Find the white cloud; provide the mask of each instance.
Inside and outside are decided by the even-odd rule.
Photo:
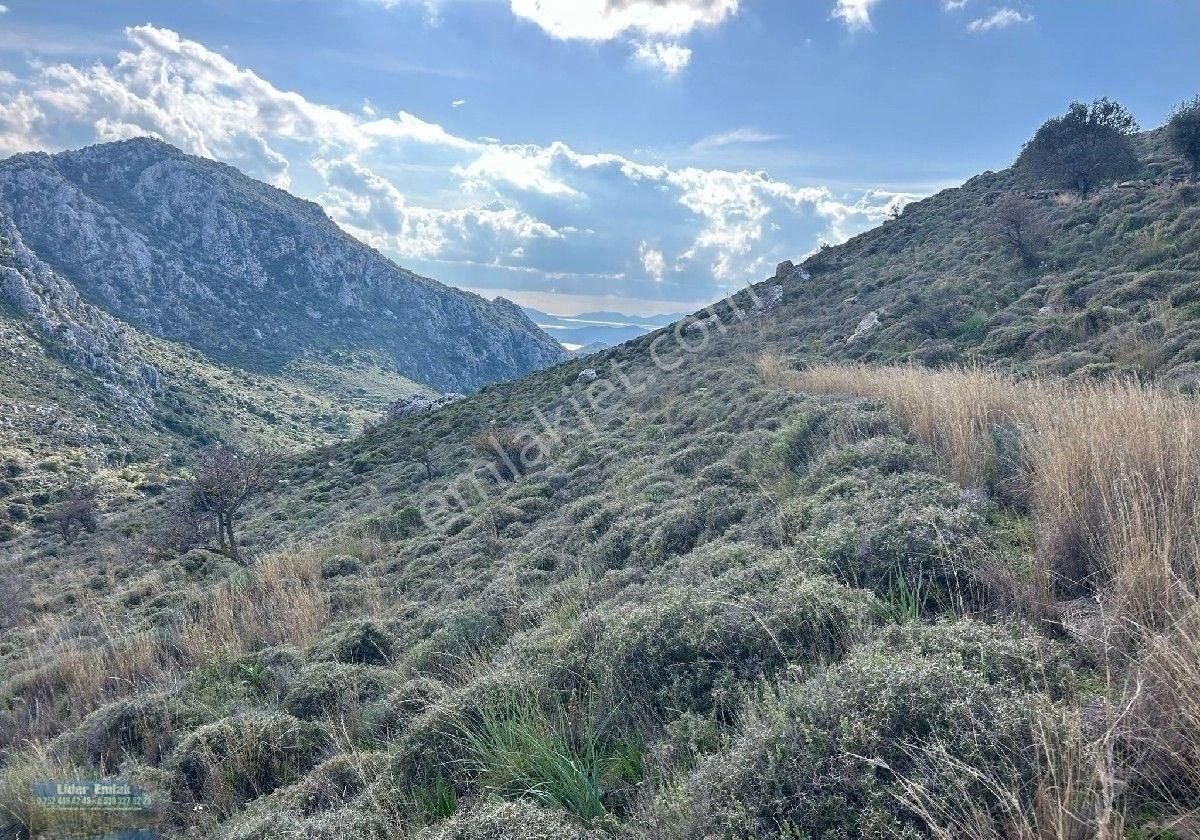
[[[661,283],[666,270],[666,261],[662,251],[651,248],[646,241],[640,243],[639,252],[643,268],[647,276],[656,281]]]
[[[455,167],[452,173],[460,178],[468,189],[488,189],[491,184],[503,183],[522,191],[539,193],[547,196],[564,197],[577,196],[578,192],[564,181],[556,177],[551,170],[554,160],[559,151],[560,144],[553,144],[547,148],[534,145],[493,145],[486,148],[469,164]]]
[[[39,131],[45,116],[34,99],[23,92],[8,100],[0,100],[0,156],[7,156],[17,152],[33,150],[39,147]]]
[[[0,4],[0,14],[6,14],[9,10],[7,6],[2,4]]]
[[[871,28],[870,10],[881,1],[879,0],[838,0],[830,17],[841,19],[850,31]]]
[[[1006,27],[1017,24],[1029,23],[1034,19],[1032,14],[1024,14],[1014,9],[1005,7],[997,10],[990,15],[973,20],[966,26],[969,32],[982,32]]]
[[[465,99],[456,99],[451,102],[452,107],[459,108],[466,104],[467,100]]]
[[[782,135],[764,132],[754,128],[745,127],[709,135],[695,142],[691,147],[693,151],[699,151],[733,145],[768,143],[783,139]]]
[[[611,40],[625,34],[678,38],[700,27],[717,25],[736,13],[740,0],[511,0],[511,12],[518,17],[532,21],[549,34],[560,39]]]
[[[942,0],[942,7],[944,11],[950,12],[960,10],[966,6],[969,0]]]
[[[254,176],[284,186],[296,181],[299,193],[318,200],[338,224],[364,241],[444,280],[478,286],[520,283],[573,296],[601,291],[633,299],[647,294],[681,302],[710,297],[767,275],[776,262],[814,248],[818,240],[838,241],[882,220],[911,196],[882,191],[836,196],[827,187],[774,181],[767,173],[653,164],[606,152],[579,152],[564,143],[508,144],[494,138],[467,139],[404,110],[385,118],[368,104],[348,111],[319,104],[270,82],[174,32],[149,26],[127,29],[130,47],[108,63],[35,65],[30,77],[12,80],[0,101],[0,153],[154,134],[189,151],[238,165]],[[696,145],[706,148],[771,141],[777,136],[745,127],[706,137]]]
[[[511,11],[517,17],[531,21],[551,36],[563,40],[607,41],[619,38],[629,39],[633,45],[632,57],[637,62],[672,75],[678,73],[690,62],[692,51],[679,41],[698,28],[717,26],[737,13],[741,0],[511,0]]]
[[[389,250],[409,258],[451,258],[469,261],[490,260],[497,251],[524,251],[513,242],[539,238],[559,238],[563,235],[550,226],[499,202],[448,210],[413,206],[391,182],[351,159],[318,160],[313,163],[321,173],[328,188],[321,198],[332,218],[352,233],[377,248]]]
[[[657,41],[637,43],[633,56],[636,60],[646,65],[663,71],[670,75],[674,75],[683,69],[689,62],[692,54],[690,49],[677,44]]]
[[[159,136],[195,154],[224,159],[276,185],[286,188],[291,181],[287,159],[272,143],[286,141],[361,152],[386,144],[415,143],[461,150],[475,150],[480,144],[451,135],[441,127],[404,112],[380,119],[369,106],[361,116],[311,102],[295,92],[281,90],[251,71],[242,69],[197,42],[187,40],[170,30],[144,25],[125,29],[134,49],[121,52],[113,65],[96,64],[83,68],[64,63],[45,67],[32,94],[42,106],[60,112],[60,118],[85,120],[104,130],[99,139],[111,139],[116,124],[121,126],[119,137],[145,133]]]

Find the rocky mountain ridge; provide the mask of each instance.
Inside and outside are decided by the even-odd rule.
[[[9,217],[0,213],[0,298],[29,320],[66,362],[83,368],[95,375],[126,414],[128,419],[140,424],[147,421],[147,410],[159,386],[159,372],[129,341],[123,326],[99,309],[83,301],[75,288],[39,259],[26,245]]]
[[[185,154],[162,141],[140,138],[54,154],[28,153],[0,161],[0,206],[36,255],[74,283],[83,298],[152,335],[191,344],[218,362],[257,372],[274,372],[307,351],[382,350],[400,374],[441,391],[467,391],[562,360],[566,353],[508,301],[489,301],[408,272],[339,229],[318,206],[245,176],[232,167]]]

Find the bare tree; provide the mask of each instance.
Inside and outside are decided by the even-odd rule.
[[[214,529],[216,533],[219,549],[237,562],[241,562],[235,530],[238,514],[245,502],[254,496],[267,490],[274,484],[273,468],[280,456],[278,450],[271,448],[257,448],[243,452],[223,444],[204,451],[197,461],[182,509],[182,515],[190,518],[187,527],[200,536]],[[215,528],[207,527],[207,519]]]
[[[1044,250],[1049,242],[1051,230],[1048,223],[1037,207],[1027,200],[1010,193],[1002,196],[993,203],[987,216],[987,229],[1006,243],[1020,257],[1027,268],[1034,268],[1040,263]]]
[[[431,481],[434,477],[433,461],[432,456],[427,450],[420,450],[414,452],[409,455],[410,460],[420,465],[424,468],[427,480]]]
[[[76,485],[69,489],[65,498],[44,515],[47,529],[55,531],[60,535],[65,545],[70,545],[82,532],[94,533],[97,529],[97,489],[89,485]]]

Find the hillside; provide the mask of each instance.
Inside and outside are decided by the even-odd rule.
[[[1200,191],[1153,133],[1139,137],[1140,177],[1079,198],[1027,186],[1020,171],[988,173],[909,207],[896,219],[672,326],[595,355],[483,388],[465,399],[287,459],[243,518],[248,567],[205,548],[162,553],[154,537],[167,513],[166,496],[116,511],[71,546],[26,539],[0,563],[13,626],[0,648],[0,798],[14,834],[46,817],[29,803],[24,781],[67,773],[121,773],[167,795],[162,821],[172,833],[227,838],[820,838],[1189,838],[1200,834],[1200,660],[1200,412],[1194,392],[1200,355]],[[1015,253],[994,230],[996,205],[1013,198],[1048,231],[1034,261]]]
[[[218,363],[260,373],[277,373],[288,363],[311,353],[373,351],[389,359],[397,374],[442,391],[471,391],[490,381],[512,377],[565,358],[561,348],[534,327],[517,306],[501,300],[490,302],[406,271],[340,230],[318,206],[254,180],[228,166],[186,154],[158,140],[140,138],[55,154],[20,154],[0,162],[0,211],[8,214],[32,251],[76,286],[83,298],[147,333],[196,347]]]
[[[164,143],[146,138],[61,153],[18,155],[0,162],[0,353],[5,373],[5,414],[0,423],[0,465],[11,481],[0,514],[0,541],[38,524],[63,487],[93,479],[113,504],[135,502],[148,491],[156,493],[197,448],[221,441],[242,445],[271,443],[295,450],[347,437],[380,417],[390,402],[412,392],[469,390],[564,359],[564,350],[505,300],[490,302],[405,271],[337,229],[319,207],[251,179],[230,167],[184,154]]]
[[[195,449],[220,441],[242,444],[273,442],[294,450],[349,436],[379,417],[394,396],[424,389],[398,375],[385,360],[366,354],[300,358],[272,376],[220,366],[192,348],[148,336],[82,299],[74,286],[39,259],[26,245],[11,221],[0,213],[0,363],[4,371],[3,410],[0,420],[0,499],[0,542],[35,525],[55,502],[59,489],[85,481],[96,485],[113,507],[159,493]]]

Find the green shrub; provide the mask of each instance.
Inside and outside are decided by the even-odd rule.
[[[249,712],[202,726],[185,737],[174,751],[168,765],[178,776],[177,797],[228,813],[250,800],[296,782],[317,764],[330,748],[330,737],[323,727],[280,712]]]
[[[422,527],[421,513],[413,506],[395,506],[391,511],[367,518],[358,530],[360,535],[373,537],[384,542],[393,542],[405,539],[417,533]]]
[[[728,751],[706,759],[686,782],[684,802],[663,805],[658,827],[666,837],[718,836],[735,840],[772,836],[826,838],[917,838],[925,835],[898,804],[891,787],[895,773],[907,767],[907,745],[939,738],[965,760],[975,762],[1000,761],[1026,740],[1023,698],[990,685],[980,676],[950,663],[919,656],[862,652],[820,676],[783,688],[777,697],[768,699],[746,723],[743,733]]]
[[[419,840],[590,840],[598,840],[606,835],[581,828],[573,819],[559,812],[548,810],[530,802],[485,800],[464,813],[451,818],[419,835]]]
[[[868,479],[854,476],[831,480],[801,505],[797,518],[805,543],[815,551],[823,568],[853,585],[868,588],[885,599],[894,595],[901,579],[910,587],[925,587],[924,609],[936,610],[962,598],[970,579],[964,570],[971,565],[971,556],[984,545],[984,519],[963,501],[958,491],[945,481],[924,473],[904,473]]]
[[[678,585],[661,592],[649,604],[626,607],[605,618],[594,661],[599,680],[611,681],[618,693],[648,705],[650,713],[668,719],[686,710],[730,719],[738,709],[742,688],[758,679],[776,676],[790,663],[831,661],[839,658],[869,624],[874,602],[865,592],[849,589],[826,577],[808,577],[782,559],[743,572],[736,570],[705,588]]]
[[[88,715],[70,732],[60,738],[58,743],[72,754],[108,773],[115,773],[121,764],[130,757],[155,766],[171,752],[179,735],[211,721],[213,716],[208,708],[185,696],[170,692],[163,692],[119,700],[101,707]]]
[[[309,652],[309,659],[315,661],[333,661],[352,664],[377,665],[382,666],[390,664],[398,655],[398,642],[392,634],[372,620],[354,620],[331,627],[314,644]]]
[[[1077,664],[1063,645],[1014,624],[993,625],[970,619],[940,621],[934,625],[912,624],[885,627],[870,648],[888,656],[915,655],[954,665],[983,679],[993,685],[1042,693],[1055,697],[1070,696],[1078,686]]]
[[[304,720],[314,720],[326,717],[345,724],[347,718],[357,718],[366,704],[378,700],[394,687],[397,681],[395,674],[382,668],[338,662],[319,662],[305,665],[297,675],[283,701],[284,710]]]
[[[438,703],[446,699],[448,690],[444,683],[428,677],[420,676],[408,680],[385,697],[369,705],[363,712],[364,734],[379,743],[393,740],[406,730],[414,720]]]

